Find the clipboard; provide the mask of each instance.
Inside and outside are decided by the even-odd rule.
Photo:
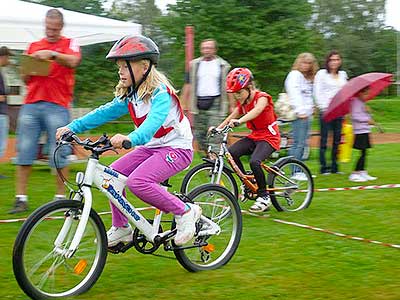
[[[51,61],[49,60],[40,60],[28,55],[22,54],[20,60],[20,72],[22,75],[39,76],[48,76],[50,69]]]

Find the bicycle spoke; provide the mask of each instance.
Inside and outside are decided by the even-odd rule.
[[[233,195],[224,188],[218,185],[208,184],[195,189],[187,196],[203,209],[203,216],[208,219],[201,218],[200,226],[201,226],[199,235],[193,242],[189,242],[186,246],[195,245],[201,243],[201,247],[188,248],[183,250],[176,250],[174,252],[179,262],[186,268],[191,271],[214,269],[226,263],[230,260],[237,248],[241,234],[241,215],[239,206]]]
[[[33,298],[60,298],[82,293],[91,287],[100,275],[104,265],[107,253],[106,236],[105,230],[99,216],[91,213],[86,230],[76,251],[70,259],[63,256],[68,250],[73,239],[80,220],[79,216],[74,217],[72,222],[68,227],[68,232],[63,233],[65,237],[63,242],[57,246],[53,245],[60,233],[60,229],[64,227],[65,218],[61,217],[71,210],[78,211],[77,207],[82,205],[78,202],[65,200],[49,203],[39,208],[35,215],[31,215],[25,223],[17,237],[14,249],[13,265],[17,281],[27,294]]]
[[[278,210],[289,211],[297,211],[305,208],[310,205],[313,195],[313,180],[310,172],[304,163],[293,158],[289,158],[277,167],[279,167],[279,173],[277,174],[270,175],[270,185],[269,189],[272,203]]]

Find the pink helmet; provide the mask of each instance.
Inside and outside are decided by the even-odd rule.
[[[235,68],[228,73],[226,80],[226,91],[229,93],[234,93],[248,86],[249,84],[253,79],[253,78],[252,74],[250,70],[246,68]]]

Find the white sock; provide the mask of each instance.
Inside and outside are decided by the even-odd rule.
[[[65,195],[63,194],[55,194],[55,198],[65,198]]]
[[[16,195],[16,199],[17,197],[19,201],[26,202],[28,201],[28,197],[27,195],[23,195],[19,194],[20,195]]]

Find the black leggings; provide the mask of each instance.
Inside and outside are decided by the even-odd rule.
[[[261,196],[266,195],[266,182],[265,175],[261,167],[261,162],[269,157],[275,150],[268,142],[264,141],[255,141],[246,137],[229,146],[229,150],[235,162],[243,173],[245,171],[242,163],[239,158],[244,155],[251,155],[250,162],[249,160],[250,167],[255,177],[258,187],[258,195]]]
[[[360,149],[361,153],[361,155],[358,160],[357,162],[355,171],[358,171],[365,170],[366,154],[366,149]]]

